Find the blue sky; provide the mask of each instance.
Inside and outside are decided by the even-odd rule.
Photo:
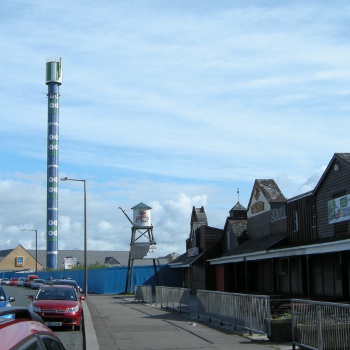
[[[131,207],[142,201],[151,207],[155,238],[161,255],[173,252],[183,253],[189,232],[192,207],[205,206],[210,226],[223,228],[228,212],[237,202],[237,187],[240,202],[247,207],[255,179],[274,179],[285,196],[289,198],[314,188],[334,153],[349,151],[348,134],[350,103],[350,50],[349,37],[350,4],[345,1],[222,1],[193,0],[187,1],[73,1],[47,2],[11,0],[3,3],[0,15],[0,123],[0,249],[9,249],[21,244],[27,249],[35,249],[35,237],[29,232],[21,232],[21,228],[38,229],[38,249],[46,249],[46,164],[47,108],[45,77],[45,63],[47,57],[63,57],[63,80],[60,89],[59,176],[85,180],[87,184],[88,250],[129,250],[131,226],[118,207],[123,207],[131,217]],[[61,182],[59,186],[59,249],[83,249],[83,189],[81,183]]]

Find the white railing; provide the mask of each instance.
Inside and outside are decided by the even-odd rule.
[[[292,308],[293,350],[297,344],[310,349],[321,350],[344,350],[349,349],[350,339],[350,306],[346,304],[340,304],[293,299],[291,300]]]
[[[241,328],[246,329],[252,332],[262,333],[270,335],[271,334],[270,315],[270,296],[254,295],[231,293],[197,290],[197,308],[198,318],[206,318],[210,321],[215,320],[222,324],[226,323],[232,325],[236,328]]]
[[[157,286],[156,289],[156,302],[157,306],[171,309],[189,314],[190,312],[190,296],[189,289],[185,288],[177,288],[173,287]]]
[[[151,304],[152,302],[152,287],[149,285],[137,285],[139,286],[135,286],[135,301],[140,301],[142,302]]]

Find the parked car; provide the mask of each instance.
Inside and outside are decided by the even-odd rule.
[[[48,327],[55,327],[70,326],[74,330],[80,330],[82,322],[83,313],[83,309],[81,301],[85,299],[85,296],[80,296],[72,286],[62,285],[45,285],[40,287],[35,296],[31,295],[27,297],[32,300],[29,310],[37,313],[44,321]]]
[[[23,287],[26,285],[27,279],[25,277],[21,277],[18,279],[17,286],[18,287]]]
[[[28,275],[26,285],[24,285],[28,288],[32,287],[31,286],[32,281],[35,279],[39,279],[39,276],[37,275]]]
[[[82,293],[82,288],[78,285],[76,281],[71,279],[55,279],[50,282],[51,285],[66,285],[73,286],[78,293],[78,294]]]
[[[10,279],[10,285],[13,286],[17,285],[18,279],[19,278],[14,278],[14,277]]]
[[[15,298],[11,296],[9,298],[7,295],[5,291],[1,286],[0,288],[0,309],[6,307],[11,307],[11,306],[10,302],[14,302],[15,300]],[[9,318],[13,318],[14,316],[13,314],[9,314],[3,317]]]
[[[10,285],[10,281],[9,278],[2,278],[1,283],[3,285]]]
[[[33,289],[37,289],[43,285],[45,284],[45,280],[41,279],[34,279],[31,284],[31,287],[29,288]]]
[[[0,329],[1,349],[31,349],[44,350],[49,349],[66,350],[61,341],[53,331],[43,324],[43,320],[35,313],[30,311],[26,308],[22,307],[7,307],[3,308],[0,308]],[[8,315],[14,315],[12,319],[5,317]]]

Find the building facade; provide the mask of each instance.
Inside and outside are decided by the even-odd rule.
[[[350,276],[349,270],[350,260],[350,153],[335,153],[314,190],[289,199],[285,198],[275,181],[271,179],[258,179],[254,182],[247,210],[239,202],[231,211],[222,230],[209,227],[206,220],[196,221],[196,216],[199,208],[192,210],[190,237],[186,242],[187,252],[169,265],[173,268],[182,268],[186,277],[183,284],[193,290],[202,289],[242,293],[276,295],[286,297],[308,298],[323,300],[349,300]],[[196,255],[191,256],[194,250]]]

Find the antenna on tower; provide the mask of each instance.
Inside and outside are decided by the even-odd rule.
[[[237,188],[238,200],[239,203],[239,188]]]
[[[124,214],[132,225],[135,224],[133,222],[122,207],[118,207],[118,209],[120,209]]]

